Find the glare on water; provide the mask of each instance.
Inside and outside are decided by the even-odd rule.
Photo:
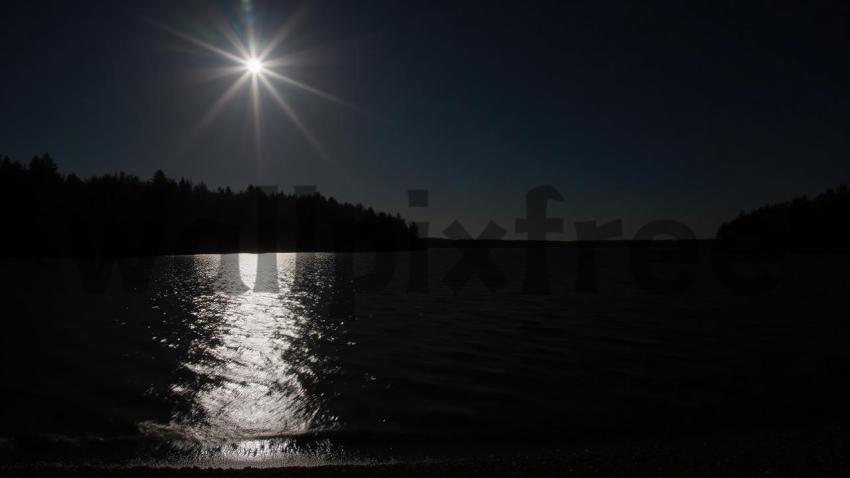
[[[309,342],[312,317],[306,316],[304,304],[311,298],[303,296],[321,288],[321,284],[315,284],[308,290],[296,290],[294,285],[299,262],[294,254],[240,254],[225,256],[196,256],[195,267],[198,280],[215,285],[206,293],[193,297],[195,313],[201,324],[213,324],[213,335],[194,340],[182,366],[190,372],[186,383],[174,383],[170,391],[188,402],[188,411],[176,413],[168,425],[145,423],[142,428],[154,433],[164,433],[172,437],[173,444],[198,450],[201,455],[226,461],[284,459],[291,453],[289,437],[311,430],[315,426],[329,426],[315,423],[322,406],[306,393],[302,381],[320,367],[321,357],[312,354],[302,345]],[[326,274],[318,274],[313,280],[333,279]]]

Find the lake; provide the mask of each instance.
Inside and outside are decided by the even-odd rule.
[[[711,250],[701,244],[696,264],[653,266],[653,273],[670,280],[683,269],[691,280],[683,291],[652,290],[635,277],[628,246],[601,246],[596,253],[592,286],[579,286],[579,253],[576,247],[545,248],[547,293],[525,291],[526,248],[497,248],[489,252],[486,280],[452,271],[468,252],[449,248],[421,252],[414,267],[409,252],[372,254],[299,253],[174,256],[155,258],[149,274],[126,285],[117,269],[97,282],[73,259],[2,259],[3,337],[1,456],[5,463],[136,465],[263,466],[441,462],[494,459],[534,460],[609,448],[748,440],[802,434],[830,435],[846,426],[850,364],[848,256],[785,256],[772,269],[778,280],[770,290],[746,296],[729,289],[711,268]],[[384,264],[386,280],[362,281],[376,263]]]

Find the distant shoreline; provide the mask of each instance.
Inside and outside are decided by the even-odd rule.
[[[471,239],[457,240],[438,238],[419,239],[429,249],[464,247],[475,248],[479,247],[500,248],[555,247],[598,246],[610,247],[615,246],[624,246],[654,244],[679,243],[715,243],[717,239],[690,239],[686,240],[662,239],[648,241],[631,239],[590,241],[567,240],[559,241],[539,241],[519,239],[499,239],[495,240],[479,239]]]
[[[660,246],[671,247],[679,247],[693,244],[700,248],[714,247],[720,252],[755,254],[769,253],[774,255],[788,253],[798,254],[831,255],[850,255],[850,250],[807,250],[799,251],[791,249],[761,248],[738,248],[737,244],[719,239],[694,239],[680,240],[672,239],[638,240],[631,239],[592,241],[559,241],[507,240],[500,239],[494,240],[470,239],[456,240],[437,238],[419,239],[420,247],[389,248],[381,249],[374,248],[354,249],[297,249],[275,248],[262,249],[248,248],[226,249],[202,249],[190,251],[156,252],[136,254],[131,253],[97,254],[73,253],[50,253],[40,254],[29,251],[8,251],[0,252],[0,258],[10,259],[41,258],[80,258],[84,259],[103,258],[116,259],[138,257],[185,256],[204,254],[222,255],[227,254],[319,253],[358,254],[409,252],[448,249],[526,249],[549,248],[624,248]]]

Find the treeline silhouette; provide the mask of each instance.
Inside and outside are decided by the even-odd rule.
[[[721,224],[716,237],[724,244],[732,248],[781,250],[799,252],[850,252],[850,192],[845,184],[835,189],[831,189],[812,199],[801,197],[783,203],[765,206],[748,213],[741,212],[737,219]]]
[[[0,199],[4,205],[3,226],[0,255],[25,255],[135,256],[140,255],[243,252],[391,250],[418,247],[417,229],[397,215],[393,216],[356,204],[342,203],[319,194],[289,195],[250,186],[245,191],[233,192],[228,188],[211,190],[202,183],[195,184],[185,179],[173,180],[158,170],[149,181],[123,172],[83,179],[73,174],[61,175],[55,162],[46,154],[32,159],[27,167],[5,156],[0,165]]]

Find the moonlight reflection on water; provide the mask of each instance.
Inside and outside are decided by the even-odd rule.
[[[288,460],[296,458],[290,438],[311,431],[333,428],[336,418],[322,413],[323,392],[314,394],[306,389],[311,383],[334,370],[327,356],[311,347],[318,341],[335,341],[317,324],[323,320],[320,309],[334,290],[333,255],[272,254],[240,254],[224,256],[194,256],[193,265],[196,281],[213,285],[199,294],[196,289],[192,299],[193,321],[188,327],[207,327],[209,333],[198,336],[190,345],[177,380],[169,390],[186,404],[167,425],[142,424],[142,430],[171,437],[172,445],[195,453],[197,458],[236,461]]]
[[[458,292],[442,281],[463,257],[453,249],[429,250],[428,293],[410,293],[411,261],[400,252],[392,279],[378,291],[364,291],[361,279],[387,257],[374,254],[241,254],[160,257],[154,264],[148,288],[140,292],[83,293],[74,261],[21,261],[9,271],[8,297],[33,320],[19,321],[6,351],[28,367],[7,367],[3,372],[11,405],[1,420],[8,436],[36,436],[4,451],[18,463],[54,459],[59,448],[71,463],[186,465],[222,467],[389,463],[489,459],[495,455],[534,461],[623,436],[642,446],[660,437],[738,437],[741,422],[758,431],[795,419],[809,427],[829,427],[846,416],[847,324],[847,258],[787,258],[777,292],[756,298],[731,294],[716,283],[709,260],[692,266],[696,285],[687,293],[671,295],[643,291],[630,274],[629,247],[610,246],[598,253],[599,291],[572,294],[579,257],[577,248],[551,248],[552,294],[532,295],[523,292],[525,248],[495,248],[489,256],[510,280],[501,291],[491,292],[475,277]]]

